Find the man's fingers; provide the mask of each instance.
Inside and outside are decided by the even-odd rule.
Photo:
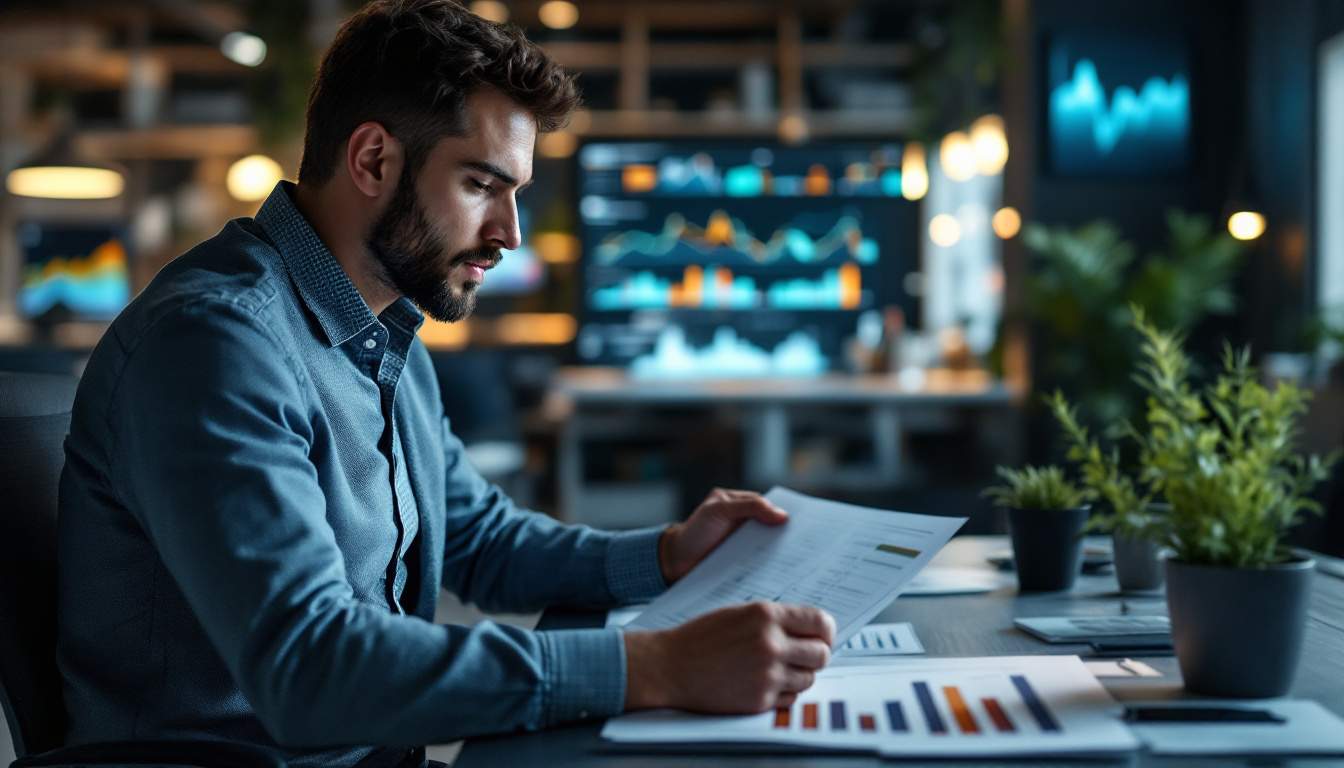
[[[788,517],[787,512],[772,504],[759,495],[753,494],[743,498],[732,498],[715,503],[715,513],[726,519],[735,521],[739,520],[754,519],[766,524],[777,524],[785,522]]]
[[[833,618],[826,612],[810,606],[800,605],[779,605],[779,619],[781,627],[791,635],[816,638],[824,642],[829,646],[834,644],[836,626]]]
[[[797,667],[787,667],[784,673],[781,693],[799,693],[811,687],[815,680],[815,673],[810,670]]]
[[[784,662],[793,666],[811,670],[823,668],[830,660],[830,646],[819,639],[811,638],[791,638],[780,658]]]

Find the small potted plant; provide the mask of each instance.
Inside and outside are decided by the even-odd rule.
[[[995,471],[1005,484],[989,488],[983,493],[998,506],[1007,510],[1016,571],[1020,591],[1057,591],[1071,588],[1082,566],[1082,533],[1088,517],[1088,494],[1066,478],[1062,470],[1056,466],[1038,467],[1027,466],[1019,471],[999,466]]]
[[[1081,474],[1081,483],[1093,498],[1104,504],[1104,513],[1092,516],[1085,530],[1109,533],[1112,537],[1117,582],[1122,591],[1149,591],[1159,589],[1164,582],[1164,567],[1160,557],[1160,517],[1170,511],[1166,504],[1154,502],[1151,493],[1144,490],[1121,469],[1119,452],[1114,446],[1107,452],[1080,422],[1075,411],[1061,392],[1057,391],[1045,400],[1065,434],[1068,444],[1067,458],[1077,466]]]
[[[1141,361],[1136,379],[1147,395],[1144,429],[1132,431],[1140,450],[1140,482],[1170,504],[1170,514],[1155,519],[1146,533],[1173,551],[1166,561],[1167,597],[1175,648],[1186,687],[1196,693],[1219,696],[1266,697],[1284,695],[1292,683],[1302,644],[1314,560],[1288,550],[1281,537],[1306,512],[1320,509],[1306,494],[1326,475],[1338,452],[1325,459],[1300,456],[1293,443],[1309,395],[1290,383],[1280,383],[1271,390],[1257,380],[1247,352],[1225,349],[1221,374],[1197,391],[1189,382],[1190,364],[1176,335],[1157,330],[1135,308],[1134,325],[1142,337]]]

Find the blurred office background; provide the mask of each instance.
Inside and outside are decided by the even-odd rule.
[[[1137,408],[1128,373],[1136,346],[1125,325],[1130,302],[1189,334],[1191,349],[1212,362],[1222,339],[1251,344],[1263,376],[1295,380],[1317,392],[1303,442],[1317,450],[1344,440],[1344,383],[1338,362],[1344,335],[1344,1],[1325,0],[1078,2],[1074,0],[477,0],[473,12],[519,25],[578,76],[587,104],[566,129],[539,139],[534,184],[520,199],[526,243],[487,277],[476,315],[462,324],[424,326],[452,420],[479,468],[528,505],[569,520],[623,528],[679,519],[715,485],[764,490],[777,483],[843,500],[917,512],[971,516],[968,533],[1002,529],[980,492],[997,464],[1059,459],[1059,445],[1039,399],[1058,386],[1097,424]],[[0,369],[76,372],[115,314],[167,262],[235,217],[251,215],[277,179],[296,175],[306,95],[321,51],[357,1],[6,0],[0,17]],[[1299,542],[1340,554],[1343,517],[1338,480],[1320,491],[1328,513],[1297,532]]]

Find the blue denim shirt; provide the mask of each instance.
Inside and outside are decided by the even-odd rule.
[[[61,487],[59,526],[59,659],[69,720],[68,742],[220,737],[291,749],[294,765],[352,765],[379,746],[416,745],[617,713],[625,700],[624,646],[616,630],[533,632],[487,622],[471,627],[434,625],[439,585],[488,610],[531,611],[554,603],[602,605],[646,599],[665,588],[657,564],[657,529],[612,535],[521,510],[473,469],[448,425],[428,352],[414,335],[423,317],[403,298],[376,317],[292,202],[289,184],[281,183],[253,219],[239,219],[166,267],[115,321],[91,357],[78,388]]]

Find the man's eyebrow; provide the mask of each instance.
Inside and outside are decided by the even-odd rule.
[[[461,163],[463,167],[469,168],[495,177],[502,182],[509,186],[518,186],[518,180],[513,176],[494,164],[484,161],[468,160]],[[530,180],[518,188],[520,191],[531,185],[532,180]]]

